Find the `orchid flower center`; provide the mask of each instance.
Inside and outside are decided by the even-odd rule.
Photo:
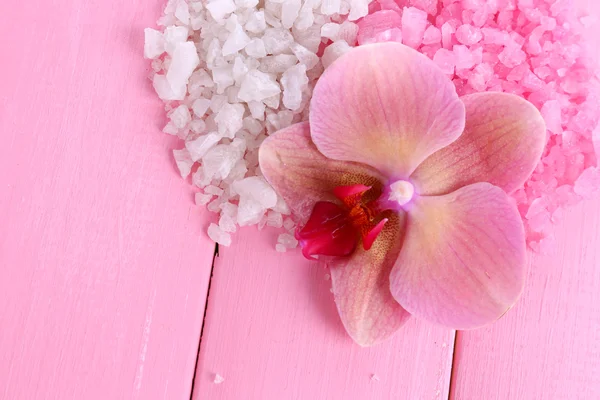
[[[405,205],[413,198],[415,190],[413,184],[407,181],[400,180],[391,184],[389,188],[389,193],[388,200],[396,202],[401,206]]]
[[[340,186],[333,189],[333,194],[341,203],[322,201],[316,203],[309,219],[303,227],[296,232],[296,237],[299,241],[305,258],[313,259],[315,255],[338,256],[347,256],[353,252],[361,239],[365,250],[369,250],[386,223],[389,219],[381,217],[383,210],[377,201],[366,201],[364,196],[372,187],[358,184],[349,186]]]

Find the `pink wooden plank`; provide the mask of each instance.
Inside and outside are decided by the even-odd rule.
[[[555,250],[547,255],[533,257],[524,295],[515,308],[496,324],[484,329],[458,333],[452,388],[452,398],[458,400],[505,400],[554,399],[559,400],[600,399],[600,259],[600,199],[583,204],[566,214],[564,223],[557,227],[557,242]]]
[[[233,248],[223,248],[215,264],[194,392],[194,399],[228,400],[233,399],[328,399],[447,399],[454,333],[416,320],[411,321],[392,340],[371,348],[360,348],[346,336],[336,311],[325,270],[316,264],[304,260],[299,252],[280,254],[272,249],[276,234],[262,232],[258,236],[255,229],[246,229],[236,236]],[[226,379],[220,384],[212,383],[217,373]],[[371,379],[374,373],[379,380]]]
[[[179,177],[169,154],[175,143],[158,131],[164,115],[145,77],[149,66],[142,58],[143,27],[153,25],[164,0],[21,1],[7,0],[0,2],[0,195],[0,399],[183,399],[190,395],[213,249],[203,232],[206,222],[192,202],[190,187]]]

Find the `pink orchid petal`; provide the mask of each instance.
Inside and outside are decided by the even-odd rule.
[[[259,162],[262,172],[267,180],[282,197],[301,224],[307,221],[317,201],[326,200],[336,202],[333,192],[334,187],[357,184],[362,184],[375,187],[380,185],[381,178],[378,172],[367,166],[347,162],[331,160],[322,155],[311,141],[310,132],[308,123],[300,123],[279,131],[265,139],[259,151]]]
[[[530,103],[516,95],[492,92],[469,95],[461,98],[466,107],[466,124],[465,131],[457,141],[435,153],[421,164],[411,177],[417,188],[418,192],[424,195],[436,195],[449,193],[463,186],[478,182],[489,182],[503,189],[509,193],[521,187],[536,167],[542,154],[546,140],[546,130],[544,121],[539,111]]]
[[[299,242],[304,256],[309,259],[314,259],[313,255],[320,255],[341,257],[350,255],[356,247],[358,242],[358,233],[350,221],[346,210],[334,203],[319,201],[315,205],[312,213],[306,224],[296,232],[296,238]]]
[[[390,277],[392,295],[407,311],[430,321],[456,329],[469,329],[482,326],[499,318],[513,305],[520,295],[524,284],[526,256],[524,229],[517,209],[503,190],[488,183],[477,183],[460,189],[450,194],[437,197],[418,197],[408,213],[405,238],[401,252]]]
[[[329,158],[363,163],[372,166],[390,178],[407,178],[415,168],[431,154],[456,140],[464,129],[464,106],[456,94],[454,85],[430,59],[410,48],[398,43],[378,43],[358,47],[343,55],[326,70],[316,85],[311,102],[310,113],[310,123],[313,141],[321,152]]]
[[[341,319],[349,335],[361,346],[369,346],[380,342],[390,336],[403,325],[410,316],[393,298],[390,291],[389,275],[400,250],[403,223],[405,217],[394,214],[388,216],[389,220],[370,250],[366,251],[359,246],[352,256],[330,263],[333,291]]]

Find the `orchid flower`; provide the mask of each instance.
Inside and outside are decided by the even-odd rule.
[[[259,162],[265,178],[286,201],[299,223],[296,234],[305,257],[328,256],[334,295],[340,317],[349,335],[361,346],[373,345],[390,336],[412,315],[455,329],[469,329],[479,327],[498,319],[516,302],[524,286],[526,257],[524,227],[516,206],[508,194],[522,186],[540,160],[546,139],[545,124],[537,108],[518,96],[502,93],[481,93],[459,97],[451,80],[427,57],[399,43],[380,43],[357,47],[340,58],[325,71],[315,87],[310,106],[310,121],[291,126],[268,137],[260,147]]]

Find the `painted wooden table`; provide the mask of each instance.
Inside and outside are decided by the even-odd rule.
[[[161,11],[163,0],[71,0],[29,1],[3,0],[0,5],[0,340],[0,398],[8,400],[51,399],[208,399],[212,400],[297,399],[453,399],[470,400],[600,399],[600,199],[591,200],[569,211],[556,229],[557,245],[547,256],[532,256],[527,287],[521,302],[494,326],[476,331],[457,333],[414,319],[390,341],[370,349],[357,348],[346,336],[336,314],[325,271],[303,260],[299,254],[278,254],[271,249],[276,232],[257,235],[249,228],[236,235],[234,247],[223,249],[213,262],[214,246],[204,234],[211,217],[194,205],[191,187],[179,177],[169,154],[176,142],[160,132],[165,114],[145,77],[150,66],[141,57],[144,27],[152,25]],[[215,373],[223,376],[225,382],[214,384]]]

